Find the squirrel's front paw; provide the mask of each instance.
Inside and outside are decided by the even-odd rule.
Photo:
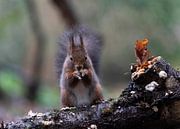
[[[89,74],[89,73],[88,69],[84,69],[80,71],[82,72],[81,73],[82,77],[84,77],[84,76]]]
[[[73,71],[75,72],[68,72],[64,75],[66,75],[66,79],[70,79],[75,77],[76,78],[81,79],[80,74],[78,71]]]
[[[80,74],[79,71],[74,71],[73,74],[73,76],[79,79],[80,81],[82,79]]]

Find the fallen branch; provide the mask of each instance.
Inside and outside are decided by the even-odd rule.
[[[25,128],[34,129],[41,129],[39,128],[48,129],[110,129],[108,128],[117,129],[145,129],[161,129],[180,128],[180,72],[171,67],[165,60],[160,57],[151,57],[146,60],[147,56],[145,58],[141,58],[141,63],[139,63],[132,65],[131,70],[132,73],[131,80],[128,87],[122,93],[119,98],[105,101],[99,103],[90,107],[70,108],[66,108],[59,110],[54,110],[49,112],[43,113],[35,113],[29,112],[29,114],[23,118],[15,122],[7,123],[3,123],[1,128],[8,129],[27,129]]]

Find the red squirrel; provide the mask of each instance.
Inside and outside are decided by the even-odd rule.
[[[70,107],[73,106],[77,107],[87,105],[92,105],[99,101],[103,100],[102,90],[100,82],[98,77],[99,69],[100,54],[101,52],[102,44],[100,36],[95,32],[91,31],[89,28],[82,26],[77,26],[65,32],[61,38],[59,44],[60,47],[58,51],[56,63],[57,70],[59,81],[61,99],[61,103],[62,107],[66,107],[66,106]]]

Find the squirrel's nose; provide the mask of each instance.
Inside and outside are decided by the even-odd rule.
[[[77,68],[76,69],[79,71],[83,68],[81,67],[83,66],[79,65],[75,67]]]

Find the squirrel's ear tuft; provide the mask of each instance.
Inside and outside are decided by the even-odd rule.
[[[71,49],[74,48],[75,44],[74,43],[74,39],[72,35],[69,39],[69,46]]]
[[[84,46],[83,39],[81,33],[79,36],[80,40],[80,44],[83,49]]]

